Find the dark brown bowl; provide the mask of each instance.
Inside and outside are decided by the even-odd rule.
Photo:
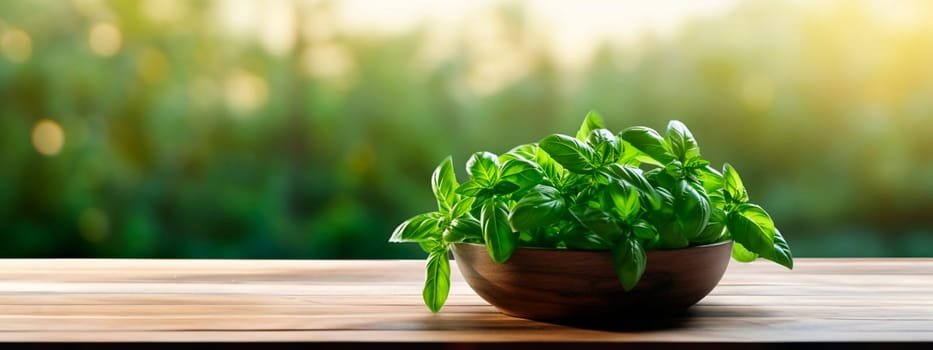
[[[680,312],[701,300],[717,285],[724,273],[731,257],[732,241],[670,250],[648,251],[646,272],[633,290],[625,293],[615,273],[610,253],[606,251],[567,250],[532,248],[517,248],[507,263],[499,264],[492,261],[483,245],[467,243],[453,244],[453,252],[461,273],[467,282],[476,293],[503,313],[517,317],[540,320],[564,320],[596,317],[609,314],[632,313],[655,315]]]

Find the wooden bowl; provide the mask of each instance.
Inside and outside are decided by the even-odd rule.
[[[606,251],[567,250],[518,247],[507,263],[499,264],[492,261],[483,245],[467,243],[453,244],[453,253],[460,271],[467,282],[477,294],[504,313],[512,316],[540,320],[562,320],[590,318],[610,314],[617,315],[635,313],[651,316],[681,312],[701,300],[717,285],[725,271],[731,257],[732,241],[727,241],[714,244],[669,250],[648,251],[646,272],[633,290],[625,293],[615,273],[610,253]]]

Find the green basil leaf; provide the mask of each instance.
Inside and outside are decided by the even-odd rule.
[[[498,158],[496,155],[489,152],[476,152],[468,160],[466,164],[467,173],[472,177],[472,180],[485,187],[492,187],[498,180],[499,165]]]
[[[710,162],[704,159],[697,157],[694,158],[687,159],[687,160],[684,164],[685,169],[686,168],[695,169],[700,169],[705,167],[709,165],[711,163]]]
[[[502,164],[500,171],[500,181],[506,181],[517,185],[521,189],[527,189],[532,187],[541,183],[545,175],[539,165],[532,161],[522,158],[516,158],[508,160]]]
[[[595,162],[596,156],[595,152],[590,146],[579,140],[565,135],[553,134],[542,139],[539,144],[539,147],[549,154],[550,157],[565,168],[573,172],[582,174],[592,172],[595,168]]]
[[[440,240],[442,232],[438,226],[442,215],[437,212],[432,212],[418,215],[407,220],[400,224],[394,231],[389,241],[394,243],[403,242],[415,242],[429,240]]]
[[[649,222],[645,220],[640,220],[632,225],[632,231],[635,236],[639,239],[646,240],[653,240],[657,238],[658,232],[656,227]]]
[[[478,196],[480,192],[487,188],[491,184],[483,184],[478,181],[474,178],[469,180],[465,182],[457,188],[455,192],[458,194],[473,197]]]
[[[439,211],[443,213],[449,213],[456,200],[456,190],[459,186],[455,176],[454,170],[451,157],[447,156],[437,167],[433,173],[431,179],[431,185],[438,204]]]
[[[793,257],[788,244],[780,232],[780,231],[775,228],[773,249],[768,251],[763,252],[759,255],[764,259],[770,260],[788,268],[789,269],[793,269]]]
[[[602,118],[597,111],[590,111],[585,117],[583,122],[576,135],[576,138],[581,141],[585,141],[589,135],[592,130],[605,128],[605,124]]]
[[[552,187],[543,185],[537,185],[519,201],[515,204],[509,217],[509,222],[516,231],[527,231],[555,223],[561,219],[566,211],[566,206],[562,196],[558,190]]]
[[[710,193],[709,192],[708,196],[712,208],[722,210],[726,207],[726,203],[721,190],[716,192]]]
[[[434,313],[438,312],[443,306],[448,298],[450,287],[450,270],[447,247],[443,247],[442,249],[438,249],[430,253],[426,267],[427,274],[423,291],[423,299],[426,306]]]
[[[665,188],[669,189],[674,188],[677,182],[677,179],[667,172],[660,168],[656,168],[645,172],[644,175],[655,188],[660,192],[661,189]]]
[[[652,209],[653,210],[658,210],[663,203],[661,195],[649,182],[644,176],[642,170],[634,167],[617,164],[613,164],[610,168],[615,176],[638,189]]]
[[[516,159],[522,159],[527,160],[534,161],[537,153],[538,148],[537,144],[531,143],[517,146],[505,153],[499,156],[499,162],[503,164],[511,160]]]
[[[675,120],[671,120],[668,125],[665,134],[665,139],[670,146],[673,155],[683,162],[686,162],[691,159],[700,157],[700,152],[699,147],[694,137],[688,128],[682,122]]]
[[[481,240],[483,236],[482,228],[478,220],[477,220],[471,216],[467,216],[458,219],[454,219],[445,231],[443,235],[444,241],[451,243],[455,243],[462,242],[469,239],[474,239]]]
[[[613,241],[622,236],[622,229],[616,222],[608,212],[582,204],[570,208],[571,214],[585,227],[611,241]]]
[[[674,216],[674,208],[675,202],[674,195],[665,188],[663,187],[656,187],[656,190],[660,197],[662,202],[662,206],[660,211],[669,211],[670,215]]]
[[[455,203],[451,209],[449,218],[454,219],[462,217],[469,212],[470,212],[474,203],[475,199],[474,197],[463,197]]]
[[[746,203],[749,201],[749,197],[741,179],[738,173],[730,164],[726,163],[723,168],[722,182],[727,201],[733,203]]]
[[[519,185],[506,181],[499,181],[491,190],[491,194],[502,195],[510,194],[520,189]]]
[[[613,244],[602,236],[586,229],[578,229],[566,233],[561,236],[568,249],[597,250],[610,250],[613,246]]]
[[[733,242],[732,256],[736,261],[743,262],[751,262],[757,259],[758,254],[754,253],[745,248],[741,243],[737,242]]]
[[[673,178],[679,179],[685,176],[683,164],[678,160],[675,160],[669,163],[664,166],[664,172]]]
[[[455,230],[454,231],[453,226],[448,226],[443,232],[443,238],[444,242],[449,243],[458,243],[462,242],[466,240],[466,236],[464,235],[463,231]]]
[[[634,167],[640,167],[642,163],[652,164],[660,166],[661,164],[652,158],[646,155],[637,149],[628,142],[620,138],[620,153],[617,162],[619,164]]]
[[[712,243],[721,241],[725,233],[726,217],[724,211],[714,208],[712,208],[709,220],[706,226],[701,233],[691,240],[691,243],[704,244]]]
[[[613,204],[613,210],[624,222],[633,222],[637,217],[641,208],[640,203],[640,196],[635,188],[618,182],[614,182],[607,187]]]
[[[636,126],[627,128],[620,133],[618,136],[639,151],[657,162],[659,165],[668,163],[676,158],[668,148],[663,138],[654,130],[650,128],[641,126]]]
[[[591,131],[586,140],[589,145],[595,150],[598,159],[604,164],[615,163],[618,159],[621,152],[621,145],[619,140],[612,132],[607,129],[596,129]]]
[[[562,221],[555,224],[534,230],[534,240],[530,246],[551,248],[560,247],[566,248],[566,245],[562,246],[561,239],[561,233],[569,230],[572,228],[576,228],[582,230],[583,228],[570,221]]]
[[[584,141],[594,147],[599,145],[606,144],[614,148],[618,149],[619,147],[620,141],[617,136],[613,134],[610,130],[603,128],[599,128],[591,131],[587,137],[582,141]]]
[[[481,222],[487,250],[492,260],[498,263],[503,263],[509,259],[517,245],[518,235],[514,234],[508,221],[508,209],[505,203],[492,199],[488,199],[483,205],[481,209]]]
[[[443,246],[443,242],[439,240],[430,239],[432,240],[426,240],[417,242],[423,251],[429,254]]]
[[[612,252],[612,258],[617,275],[625,291],[630,291],[637,285],[645,271],[647,262],[647,254],[639,241],[632,239],[626,239],[617,243]]]
[[[708,165],[696,170],[696,174],[706,192],[711,195],[723,189],[723,176],[720,172]]]
[[[678,184],[677,194],[675,198],[674,208],[676,215],[675,223],[674,227],[680,234],[688,240],[692,240],[700,234],[706,226],[710,216],[711,208],[708,199],[686,180],[681,180]]]
[[[662,216],[662,221],[654,221],[658,230],[658,240],[654,248],[661,249],[674,249],[683,248],[689,246],[689,240],[682,234],[680,230],[676,229],[673,216]]]
[[[563,182],[567,174],[566,170],[549,156],[549,154],[539,147],[538,147],[535,155],[534,162],[540,165],[545,177],[544,181],[545,181],[553,185]]]
[[[773,247],[776,229],[770,216],[759,206],[752,204],[743,204],[736,207],[733,211],[728,214],[727,223],[727,228],[736,242],[740,243],[747,249],[760,255],[771,251]]]

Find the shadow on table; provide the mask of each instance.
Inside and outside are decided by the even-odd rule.
[[[582,329],[612,332],[653,331],[664,330],[674,330],[683,328],[687,328],[696,315],[692,310],[682,311],[683,312],[660,314],[636,313],[630,313],[615,315],[608,315],[596,318],[592,318],[571,320],[553,320],[545,322],[557,325]]]
[[[662,313],[646,311],[622,312],[584,319],[574,320],[553,320],[546,323],[569,327],[590,330],[613,332],[634,332],[672,330],[690,328],[692,323],[702,319],[730,319],[737,320],[763,316],[767,311],[753,307],[727,307],[707,305],[703,306],[695,306],[686,310]]]

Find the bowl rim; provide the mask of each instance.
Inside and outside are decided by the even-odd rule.
[[[580,249],[552,248],[538,247],[516,246],[516,250],[522,249],[526,250],[545,251],[568,252],[600,253],[610,252],[612,250],[606,249],[597,250],[591,249]],[[733,243],[733,239],[729,239],[723,241],[700,245],[684,247],[685,248],[659,249],[646,250],[646,253],[665,251],[677,251],[693,249],[711,248],[731,243]],[[483,244],[468,242],[458,242],[450,244],[453,246],[460,245],[468,245],[472,246],[485,247],[485,245]]]

